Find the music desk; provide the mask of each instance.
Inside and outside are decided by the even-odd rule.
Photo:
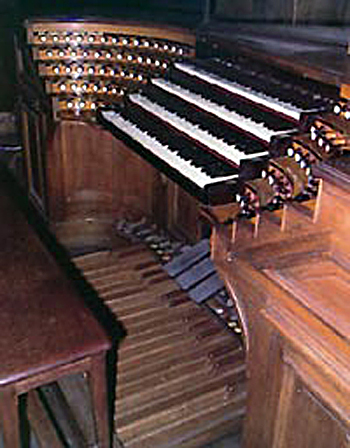
[[[11,448],[20,447],[20,419],[17,405],[19,395],[39,386],[56,380],[65,375],[85,371],[88,375],[94,407],[97,434],[100,448],[109,448],[109,437],[106,378],[106,354],[111,345],[109,338],[83,301],[72,282],[68,279],[22,213],[9,196],[2,173],[0,169],[0,306],[0,422],[3,431],[5,447]]]

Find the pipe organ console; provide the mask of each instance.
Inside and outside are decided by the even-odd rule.
[[[122,24],[46,22],[27,22],[28,41],[40,75],[44,80],[47,93],[52,97],[54,110],[59,118],[97,117],[102,125],[191,194],[202,204],[240,203],[243,215],[254,213],[265,207],[280,207],[286,199],[307,197],[315,191],[315,181],[311,173],[314,163],[336,156],[348,148],[348,121],[347,100],[341,97],[337,88],[317,81],[292,75],[280,69],[273,70],[265,64],[240,55],[228,54],[217,49],[201,56],[200,47],[195,60],[195,38],[191,33],[173,29],[148,28]]]
[[[285,69],[225,45],[201,38],[197,43],[193,33],[173,28],[120,23],[37,21],[27,22],[28,41],[38,72],[52,101],[57,128],[48,151],[48,176],[51,216],[60,236],[67,237],[62,229],[66,222],[74,223],[76,235],[96,222],[101,215],[115,218],[132,212],[146,215],[171,232],[196,240],[202,236],[201,222],[212,226],[212,256],[237,306],[245,336],[248,368],[248,411],[245,441],[247,448],[282,448],[349,447],[349,408],[338,395],[337,383],[349,398],[349,369],[343,364],[349,357],[345,352],[332,356],[332,351],[341,345],[348,352],[349,332],[344,326],[339,333],[320,304],[341,314],[344,305],[332,305],[331,289],[334,281],[337,296],[347,300],[348,282],[348,255],[340,242],[346,232],[339,222],[332,231],[331,212],[338,220],[347,210],[348,177],[336,171],[333,180],[328,167],[338,160],[348,161],[350,106],[339,87]],[[298,421],[298,405],[304,419],[310,423],[308,428]],[[325,442],[316,435],[324,420]],[[308,435],[293,435],[293,425]],[[331,444],[333,434],[338,445]]]

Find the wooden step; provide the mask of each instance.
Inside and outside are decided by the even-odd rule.
[[[105,250],[103,251],[99,251],[90,253],[85,255],[81,255],[73,258],[72,260],[78,267],[85,268],[89,267],[91,265],[95,265],[106,261],[107,258],[109,260],[115,257],[112,255],[112,251],[110,250]]]
[[[117,392],[117,399],[122,400],[136,394],[143,393],[148,389],[157,388],[160,384],[176,380],[180,378],[187,378],[192,375],[196,371],[202,369],[207,369],[208,372],[215,374],[212,363],[205,355],[200,356],[196,356],[192,352],[190,355],[182,357],[181,359],[177,358],[175,363],[171,363],[171,360],[165,361],[160,365],[159,371],[149,372],[145,375],[139,378],[120,378],[119,385]],[[244,361],[239,360],[235,369],[239,365],[242,370],[246,369]]]
[[[187,324],[191,322],[194,322],[202,318],[203,314],[203,309],[199,308],[194,303],[194,306],[188,306],[187,310],[183,308],[176,308],[172,309],[168,315],[167,322],[169,323],[175,321],[180,325]],[[128,335],[132,336],[130,335],[141,333],[145,331],[152,331],[152,328],[156,328],[164,324],[164,317],[157,317],[150,316],[150,319],[146,320],[140,320],[135,322],[131,322],[128,326]]]
[[[117,400],[123,400],[123,398],[127,398],[144,391],[158,386],[160,383],[170,381],[175,377],[176,378],[190,374],[198,369],[200,369],[209,362],[202,354],[202,356],[194,357],[191,352],[189,356],[185,356],[180,359],[178,358],[174,364],[169,359],[160,363],[158,370],[138,378],[136,378],[132,381],[123,381],[121,378],[117,393]]]
[[[143,281],[141,277],[139,278],[133,274],[134,275],[127,275],[126,279],[120,278],[121,279],[116,279],[112,282],[105,284],[99,284],[93,283],[94,289],[98,292],[101,297],[107,297],[113,294],[122,294],[124,290],[128,291],[130,288],[131,290],[136,289],[147,288],[147,284]]]
[[[142,319],[133,319],[133,317],[123,317],[123,322],[131,332],[136,328],[147,326],[151,327],[154,323],[165,320],[170,319],[184,319],[186,323],[187,316],[191,313],[193,313],[193,317],[197,312],[193,310],[195,305],[192,301],[188,300],[176,307],[169,310],[168,306],[161,300],[162,307],[155,310],[151,310],[147,313],[143,313]]]
[[[157,297],[159,296],[163,298],[164,295],[173,291],[177,291],[178,287],[174,281],[167,277],[163,279],[162,284],[151,285],[147,282],[140,281],[136,280],[133,287],[128,288],[124,291],[119,288],[114,289],[112,288],[109,290],[100,292],[100,296],[105,300],[103,301],[109,302],[112,300],[116,300],[119,298],[124,298],[130,296],[134,291],[140,293],[140,297],[142,297],[142,292],[147,292],[152,296]],[[166,304],[168,303],[164,298],[163,302]]]
[[[135,318],[140,318],[143,313],[148,313],[152,310],[164,309],[164,306],[152,296],[144,293],[137,293],[132,296],[135,300],[131,300],[125,301],[119,299],[121,298],[105,301],[111,310],[117,314],[120,319],[123,319],[124,317],[135,316]],[[131,298],[130,294],[129,298]]]
[[[201,384],[203,392],[197,395],[189,390],[185,392],[170,396],[168,400],[166,394],[162,401],[152,401],[152,405],[143,409],[138,408],[137,414],[132,412],[132,407],[126,410],[125,415],[123,412],[123,403],[119,404],[120,413],[116,420],[117,426],[122,434],[128,432],[135,432],[135,428],[139,434],[150,432],[156,429],[160,426],[165,426],[170,423],[174,423],[174,415],[190,408],[193,403],[200,401],[203,406],[207,406],[214,405],[218,403],[224,404],[225,400],[230,401],[230,395],[224,381],[216,378],[216,382]],[[244,381],[244,375],[237,376],[232,377],[236,384],[240,382]],[[189,414],[182,414],[181,417],[186,420],[192,416]]]
[[[214,361],[210,359],[206,349],[202,349],[199,347],[195,351],[192,345],[191,347],[186,347],[182,350],[180,355],[173,352],[165,353],[160,361],[154,356],[148,360],[148,364],[144,365],[137,370],[137,362],[129,363],[128,369],[124,369],[121,365],[118,371],[118,379],[120,386],[120,393],[123,394],[124,389],[131,389],[135,390],[140,387],[145,383],[145,385],[157,383],[158,379],[157,378],[161,373],[165,372],[166,377],[170,377],[173,375],[181,374],[189,369],[192,369],[195,364],[202,363],[207,364],[213,369],[215,368]],[[213,349],[221,346],[227,343],[225,341],[218,341],[217,345],[213,345]]]
[[[165,303],[158,299],[156,294],[154,297],[151,291],[142,292],[138,291],[127,291],[130,293],[126,298],[122,292],[115,295],[108,296],[105,300],[106,305],[122,320],[129,319],[133,316],[137,319],[142,319],[145,315],[148,316],[152,313],[160,312],[165,317],[171,314],[171,309],[163,304]],[[191,301],[187,300],[177,305],[179,307],[186,306]]]
[[[123,263],[135,264],[136,265],[140,263],[141,257],[145,259],[153,259],[155,258],[152,252],[143,244],[136,244],[136,245],[118,250],[110,250],[97,252],[73,258],[73,261],[79,268],[84,270],[84,272],[89,273],[94,270],[108,266],[108,264]]]
[[[153,279],[149,281],[148,282],[148,286],[153,293],[162,296],[174,290],[179,290],[179,287],[176,282],[172,279],[166,274],[163,275],[161,279],[155,279],[158,281],[153,281]]]
[[[115,268],[112,272],[108,272],[93,279],[89,276],[89,280],[95,287],[107,285],[115,283],[115,281],[125,280],[129,280],[134,279],[134,281],[141,281],[143,278],[146,279],[151,276],[155,269],[160,270],[163,274],[164,271],[157,262],[151,260],[151,262],[145,263],[145,267],[137,269],[135,265],[131,266],[125,267],[125,265],[120,266],[115,264]]]
[[[179,334],[184,331],[182,327],[176,322],[164,323],[160,326],[151,328],[137,334],[132,335],[128,334],[123,341],[121,346],[121,350],[126,351],[135,349],[140,348],[142,351],[142,347],[146,345],[163,343],[162,339],[168,337]]]
[[[122,282],[126,283],[135,281],[136,278],[141,280],[141,276],[136,273],[137,272],[132,271],[120,270],[117,269],[113,272],[95,279],[89,279],[89,283],[95,287],[93,288],[102,288],[106,286],[117,284],[117,285]]]
[[[243,363],[244,357],[241,346],[232,347],[230,352],[227,356],[230,361],[224,358],[225,362],[222,362],[222,357],[211,358],[207,351],[200,351],[195,347],[191,350],[181,356],[176,356],[171,353],[160,362],[158,362],[158,368],[151,369],[152,363],[148,368],[140,369],[143,375],[139,377],[132,371],[125,371],[123,376],[121,371],[118,379],[120,383],[119,393],[124,393],[124,389],[132,390],[141,390],[145,388],[149,385],[156,386],[160,380],[165,378],[166,380],[193,372],[194,366],[201,366],[207,368],[212,372],[218,371],[218,366],[222,364],[223,366],[230,364],[234,366],[236,362]],[[222,368],[223,372],[226,369]]]
[[[145,322],[154,319],[163,319],[161,318],[167,319],[169,315],[169,308],[164,306],[159,308],[145,310],[141,313],[135,314],[125,315],[120,319],[127,329],[128,324],[134,326],[138,324],[136,323],[142,321]],[[192,304],[188,301],[178,306],[177,309],[184,309],[185,311],[191,308]],[[118,306],[110,306],[111,311],[119,318],[116,310]]]
[[[150,326],[150,322],[143,323],[141,320],[140,325],[128,328],[128,333],[126,338],[125,338],[123,347],[125,347],[125,344],[131,342],[135,341],[140,338],[151,339],[153,334],[153,337],[157,337],[163,333],[168,334],[169,329],[179,327],[188,330],[189,325],[196,322],[200,322],[204,321],[205,317],[202,313],[194,312],[189,321],[179,315],[177,317],[176,313],[169,313],[168,319],[166,321],[158,319],[154,320]]]
[[[217,322],[209,322],[206,317],[200,317],[197,322],[197,326],[194,331],[193,321],[190,326],[185,324],[179,325],[176,322],[172,324],[164,324],[164,330],[161,325],[157,331],[154,329],[135,337],[131,338],[126,337],[123,342],[121,348],[123,352],[130,350],[129,349],[138,347],[147,344],[148,347],[155,347],[163,343],[163,338],[168,338],[168,343],[170,342],[172,335],[181,334],[190,338],[194,338],[194,342],[204,340],[202,339],[214,334],[218,334],[225,331]]]

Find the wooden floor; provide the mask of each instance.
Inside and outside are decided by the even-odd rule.
[[[116,366],[116,395],[115,400],[117,433],[125,448],[188,448],[205,446],[209,448],[238,447],[236,438],[221,439],[225,435],[239,432],[245,411],[245,364],[242,346],[236,334],[229,330],[210,313],[190,300],[167,275],[150,250],[140,242],[108,251],[102,251],[74,258],[74,263],[103,302],[125,328],[126,335],[118,350],[118,360]],[[32,446],[60,448],[64,446],[93,447],[95,441],[87,381],[81,376],[72,376],[62,380],[28,396],[27,404],[30,421],[36,441]],[[54,424],[50,426],[47,422],[48,409]],[[210,444],[219,438],[218,445]]]

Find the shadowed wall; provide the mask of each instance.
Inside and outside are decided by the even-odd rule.
[[[243,2],[240,0],[217,0],[215,8],[215,17],[223,19],[240,20],[269,21],[281,21],[289,23],[306,23],[345,24],[350,22],[350,3],[346,0],[247,0]]]

